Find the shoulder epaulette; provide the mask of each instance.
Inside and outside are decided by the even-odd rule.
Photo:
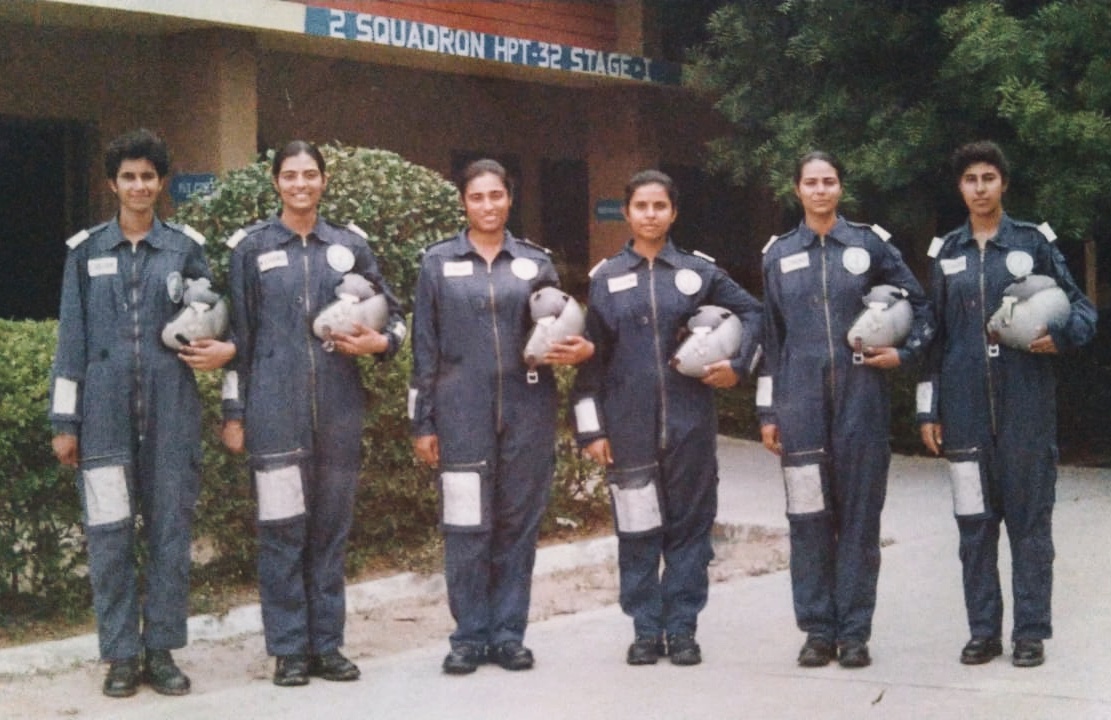
[[[716,259],[711,256],[696,249],[689,251],[689,254],[699,257],[711,263],[716,264]]]
[[[780,236],[772,234],[766,244],[763,247],[761,251],[762,254],[766,254],[773,244],[778,240]]]
[[[206,244],[206,237],[188,224],[181,224],[166,222],[167,226],[184,234],[202,247]]]
[[[551,255],[551,250],[532,241],[526,238],[521,238],[519,241],[526,245],[536,249],[546,254],[547,255]]]
[[[600,269],[607,261],[606,257],[597,263],[588,272],[588,277],[592,278],[598,269]]]
[[[935,236],[931,241],[930,245],[927,251],[927,256],[931,258],[937,258],[945,242],[945,238],[937,237]]]
[[[71,249],[75,249],[91,236],[107,227],[109,223],[105,222],[87,229],[83,229],[73,235],[65,241],[66,245]]]
[[[1050,226],[1048,222],[1044,222],[1039,225],[1036,228],[1045,238],[1048,242],[1052,243],[1057,239],[1057,235]]]
[[[365,240],[369,239],[368,233],[353,221],[346,224],[346,229],[347,229],[359,236]]]
[[[879,237],[882,241],[886,242],[891,238],[891,234],[884,228],[878,224],[868,224],[846,220],[846,224],[857,228],[869,230]]]
[[[238,230],[225,241],[225,245],[230,249],[234,250],[241,241],[249,235],[265,226],[267,224],[264,220],[249,226]]]

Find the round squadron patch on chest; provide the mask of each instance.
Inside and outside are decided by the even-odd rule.
[[[1034,265],[1034,261],[1031,255],[1024,251],[1012,251],[1007,254],[1005,262],[1007,269],[1014,277],[1019,278],[1025,277],[1032,272]]]
[[[871,258],[869,253],[862,248],[856,247],[850,247],[845,250],[842,256],[842,263],[846,270],[855,275],[861,275],[869,269],[871,264]]]
[[[520,279],[525,280],[531,280],[537,276],[539,272],[538,264],[533,260],[529,258],[516,258],[511,263],[510,268],[513,274]]]
[[[182,301],[184,289],[184,284],[182,274],[177,271],[173,271],[167,275],[166,282],[167,293],[171,302],[177,304]]]
[[[688,296],[693,295],[701,289],[703,282],[701,276],[696,272],[688,268],[683,268],[676,273],[674,281],[677,289],[683,294]]]
[[[326,252],[326,258],[330,267],[337,272],[344,273],[348,272],[354,267],[355,259],[353,252],[345,246],[341,245],[330,245]]]

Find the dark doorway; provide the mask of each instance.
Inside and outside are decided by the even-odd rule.
[[[589,219],[590,215],[587,164],[581,160],[542,160],[540,182],[543,243],[552,251],[566,290],[577,297],[585,298],[588,282],[587,273],[589,269]]]
[[[0,284],[0,319],[41,319],[56,316],[66,251],[65,239],[88,223],[88,128],[80,124],[55,121],[32,121],[0,117],[0,166],[5,170],[0,176],[0,267],[4,268],[6,281]]]

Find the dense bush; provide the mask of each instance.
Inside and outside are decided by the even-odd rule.
[[[16,611],[39,617],[56,612],[80,612],[87,604],[89,588],[82,572],[84,557],[81,546],[80,507],[72,472],[60,470],[51,450],[51,430],[46,414],[50,365],[55,343],[56,322],[0,321],[0,604],[9,611],[0,615],[0,622],[6,623]]]

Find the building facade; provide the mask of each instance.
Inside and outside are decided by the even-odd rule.
[[[180,196],[294,138],[383,148],[448,175],[475,156],[492,156],[504,162],[519,182],[513,230],[549,247],[582,273],[626,240],[619,207],[624,183],[635,170],[657,166],[675,175],[684,193],[677,234],[732,267],[757,267],[758,249],[742,249],[732,240],[742,200],[701,174],[705,141],[726,129],[710,110],[680,86],[680,66],[657,57],[661,34],[644,0],[447,2],[420,0],[319,0],[320,7],[284,0],[8,0],[0,4],[0,158],[7,169],[0,194],[0,260],[25,282],[0,294],[0,317],[47,317],[55,313],[65,236],[105,217],[114,209],[100,166],[105,144],[119,133],[143,125],[165,136],[173,152],[173,195]],[[745,220],[775,229],[775,217]]]

